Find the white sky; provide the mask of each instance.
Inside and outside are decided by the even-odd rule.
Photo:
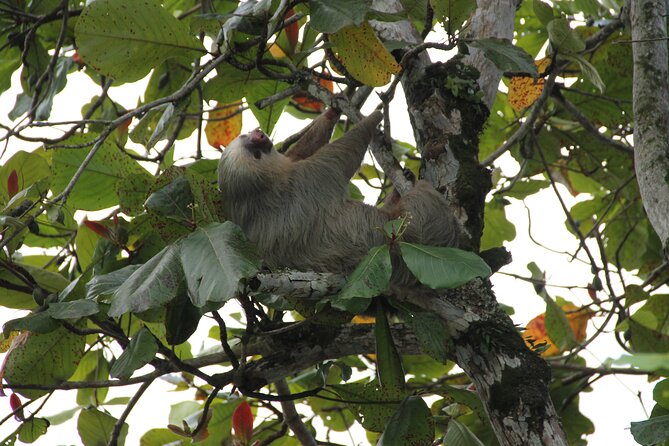
[[[644,377],[604,377],[595,383],[593,392],[581,394],[581,411],[593,421],[596,427],[596,433],[588,437],[588,444],[594,446],[619,446],[636,445],[629,432],[629,422],[643,420],[648,417],[637,396],[639,391],[648,411],[652,408],[652,384],[647,384]],[[589,266],[577,261],[569,263],[567,257],[550,252],[533,244],[527,235],[527,211],[521,202],[512,199],[512,204],[506,208],[509,220],[516,225],[517,238],[506,245],[513,254],[514,262],[502,269],[506,272],[528,277],[526,266],[532,260],[547,272],[548,284],[586,285],[591,278]],[[551,190],[525,200],[531,212],[533,236],[541,243],[558,251],[574,252],[578,242],[565,230],[564,216],[557,200]],[[139,444],[139,437],[151,427],[165,427],[170,404],[187,399],[183,392],[170,392],[172,386],[160,382],[154,385],[131,413],[129,421],[131,427],[126,445]],[[496,273],[492,279],[498,300],[515,308],[514,323],[522,325],[544,311],[544,302],[534,291],[531,284]],[[79,119],[81,106],[100,91],[85,74],[76,74],[69,77],[66,90],[56,97],[52,120],[68,120]],[[590,366],[597,366],[606,359],[619,357],[622,351],[615,342],[612,334],[602,334],[583,354]],[[402,95],[398,93],[392,107],[393,138],[413,143],[406,105],[401,103]],[[47,436],[37,441],[35,445],[51,445],[55,443],[79,444],[75,423],[69,422],[62,425],[50,427]],[[143,91],[145,83],[141,81],[133,85],[110,89],[110,96],[129,110],[136,105],[138,95]],[[13,106],[19,78],[14,75],[12,89],[0,96],[0,118],[4,124],[8,122],[7,115]],[[74,393],[61,392],[46,405],[45,414],[57,413],[64,407],[74,407]],[[286,115],[276,127],[275,140],[279,141],[298,130],[304,123]],[[569,290],[549,288],[549,293],[554,297],[559,295],[577,304],[587,304],[590,300],[585,290]],[[517,164],[508,155],[497,160],[506,175],[511,175],[517,171]],[[0,164],[5,162],[13,151],[35,149],[34,145],[12,140],[8,153],[0,159]],[[0,427],[0,438],[13,431],[17,424],[11,420]],[[244,132],[254,128],[258,124],[248,112],[244,117]],[[0,309],[0,323],[18,316],[16,311]],[[176,146],[190,152],[194,146],[193,137],[186,141],[178,141]],[[9,412],[9,402],[0,398],[0,418]],[[111,389],[109,397],[129,394],[126,389]],[[575,201],[565,189],[559,186],[568,206]],[[206,150],[205,157],[218,158],[216,150]],[[118,416],[124,407],[110,408],[112,415]],[[335,440],[347,445],[348,435]],[[590,325],[587,333],[594,333],[594,327]],[[598,317],[591,322],[595,324],[602,322]],[[208,146],[204,140],[203,148]]]

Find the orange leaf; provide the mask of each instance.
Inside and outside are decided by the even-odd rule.
[[[294,52],[298,42],[299,34],[299,25],[297,20],[284,28],[285,33],[291,49],[291,52]],[[287,10],[285,15],[284,20],[289,18],[293,16],[294,12],[292,8]]]
[[[221,148],[221,146],[226,146],[236,138],[241,133],[242,123],[242,116],[240,104],[236,102],[229,104],[217,104],[214,110],[208,112],[208,121],[205,127],[205,132],[209,144],[216,148]]]
[[[232,424],[235,437],[242,441],[243,445],[248,445],[253,434],[253,415],[250,406],[246,401],[242,401],[240,405],[234,410],[232,417]]]
[[[508,100],[513,109],[519,111],[526,109],[536,101],[542,93],[545,81],[543,77],[535,79],[531,77],[522,77],[518,76],[511,78],[509,87]],[[539,74],[543,75],[550,64],[551,60],[547,58],[535,61]]]
[[[13,169],[9,175],[8,178],[7,183],[8,193],[10,200],[19,190],[18,179],[18,175],[15,169]]]
[[[536,346],[544,343],[548,343],[549,347],[545,350],[541,352],[541,356],[547,357],[552,356],[557,356],[563,352],[550,339],[547,334],[545,326],[545,313],[542,313],[528,322],[526,329],[523,333],[523,337],[529,347]],[[573,333],[577,342],[583,342],[586,337],[586,330],[588,320],[593,317],[594,313],[586,308],[579,308],[572,304],[566,304],[561,307],[566,315]]]
[[[313,111],[319,113],[323,111],[326,105],[321,101],[317,99],[312,96],[305,93],[297,93],[292,98],[292,102],[298,109],[306,111]],[[321,78],[319,78],[320,85],[332,93],[334,89],[332,80]],[[329,74],[326,69],[325,73]]]
[[[109,240],[113,240],[112,231],[102,223],[95,221],[91,221],[86,219],[82,222],[86,227],[100,236]]]

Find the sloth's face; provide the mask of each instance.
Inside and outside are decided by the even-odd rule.
[[[267,135],[259,129],[255,129],[245,135],[240,135],[239,140],[243,150],[255,159],[260,160],[265,156],[271,154],[273,151],[273,144]]]

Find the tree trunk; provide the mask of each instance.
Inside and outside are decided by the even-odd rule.
[[[455,345],[456,361],[474,382],[500,444],[504,446],[529,445],[568,445],[549,394],[550,369],[543,359],[527,349],[509,317],[499,307],[489,286],[474,282],[443,294],[421,292],[405,299],[438,315],[446,322]],[[472,52],[471,57],[463,58],[456,57],[444,64],[432,63],[425,52],[407,63],[402,80],[415,137],[422,156],[421,177],[428,179],[450,201],[452,210],[459,218],[469,237],[469,248],[478,251],[483,225],[485,198],[491,187],[490,172],[479,165],[478,154],[479,139],[502,75],[483,55]],[[513,19],[518,1],[478,1],[478,8],[471,18],[469,39],[489,37],[511,37],[513,30]],[[471,81],[473,91],[479,88],[484,92],[484,101],[478,103],[471,97],[455,96],[445,85],[449,77]],[[408,22],[399,22],[388,26],[380,35],[406,41],[415,41],[416,31],[406,30]],[[386,11],[396,11],[397,3],[392,0],[374,2],[376,8]]]
[[[665,2],[661,0],[635,0],[631,2],[630,16],[633,44],[633,90],[635,170],[644,206],[653,227],[660,238],[666,253],[669,239],[669,88],[667,76],[667,31]]]

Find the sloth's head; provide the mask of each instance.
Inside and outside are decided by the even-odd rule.
[[[275,150],[272,142],[266,134],[259,129],[255,129],[248,133],[239,136],[228,145],[224,151],[219,166],[219,188],[236,188],[247,191],[265,189],[276,184],[276,180],[290,171],[290,160]]]
[[[258,128],[244,135],[240,135],[230,146],[236,143],[240,146],[237,150],[241,150],[240,156],[250,156],[257,160],[261,160],[265,156],[269,155],[273,150],[273,143],[263,131]]]

